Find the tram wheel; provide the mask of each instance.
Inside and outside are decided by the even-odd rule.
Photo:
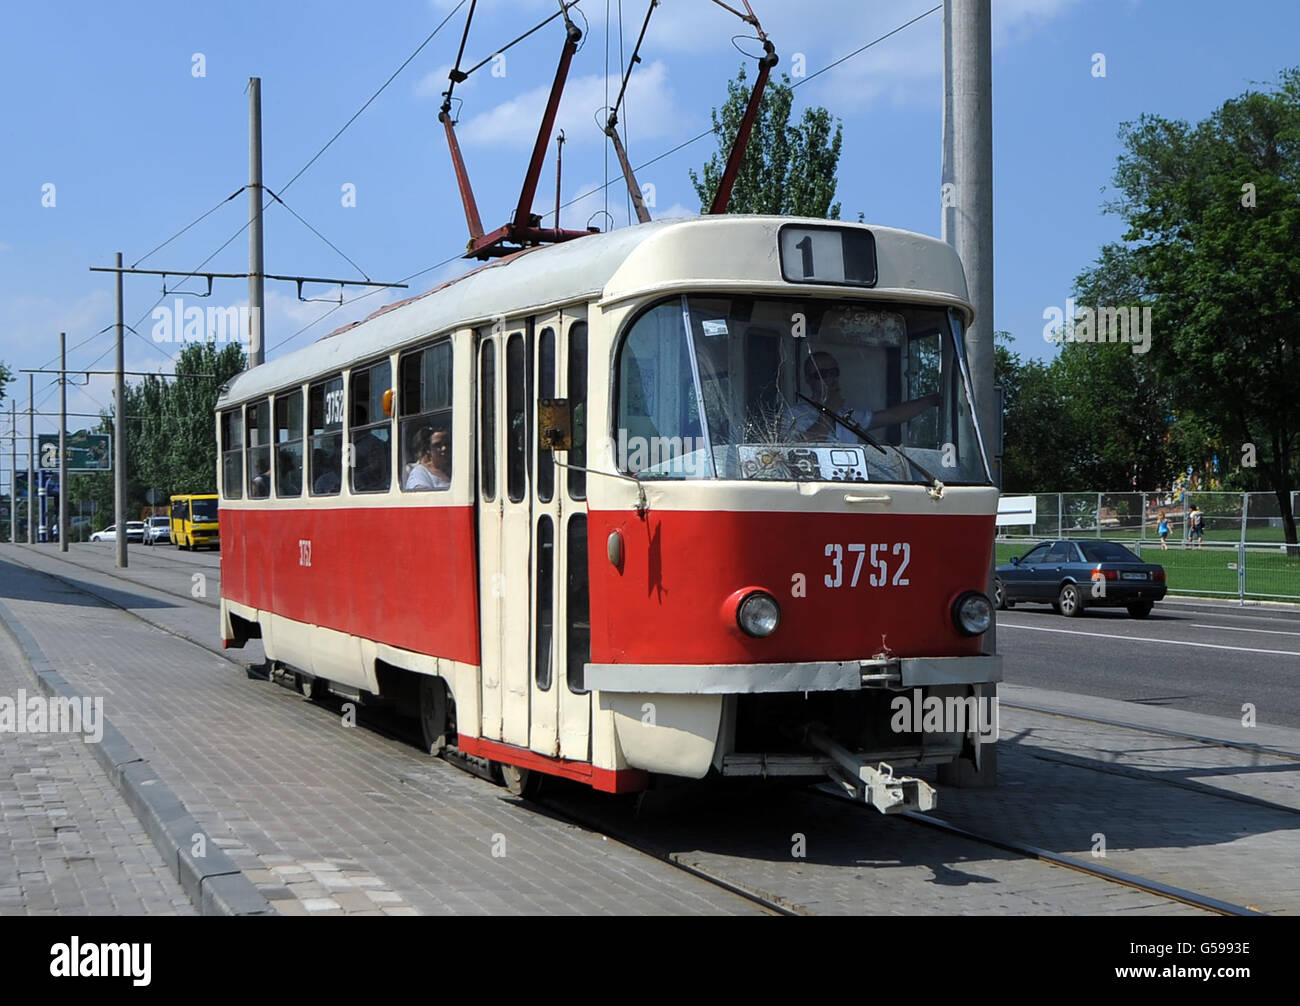
[[[448,723],[446,687],[441,679],[427,676],[420,676],[420,722],[424,748],[430,755],[439,756],[445,748]]]
[[[324,683],[318,679],[299,674],[297,677],[297,688],[301,695],[309,700],[313,700],[321,698],[325,693]]]
[[[542,776],[538,773],[512,765],[501,763],[499,767],[507,790],[514,796],[530,799],[536,796],[541,786]]]

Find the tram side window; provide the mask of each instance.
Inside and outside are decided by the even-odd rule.
[[[585,664],[590,660],[590,634],[587,518],[584,512],[572,516],[568,524],[567,547],[567,585],[566,602],[567,636],[566,642],[567,656],[566,672],[568,687],[573,692],[585,692]]]
[[[436,344],[404,355],[399,362],[400,414],[400,435],[403,491],[445,490],[450,488],[453,469],[452,392],[453,362],[451,341],[444,339]]]
[[[567,396],[572,409],[572,447],[566,462],[576,468],[586,467],[587,351],[587,326],[585,322],[573,324],[569,331]],[[575,500],[584,500],[586,496],[586,472],[568,469],[569,496]]]
[[[276,445],[275,471],[277,496],[284,498],[300,497],[302,490],[303,462],[303,405],[302,390],[277,395],[275,401],[275,423]]]
[[[507,489],[509,498],[513,503],[524,500],[526,484],[526,459],[528,451],[528,442],[526,418],[527,388],[525,383],[527,360],[523,334],[514,332],[508,339],[506,353],[506,413]]]
[[[481,413],[480,422],[482,493],[485,500],[490,501],[495,500],[496,488],[496,472],[495,351],[495,342],[484,342],[481,349],[480,404]]]
[[[243,495],[243,420],[240,408],[221,413],[221,439],[223,486],[223,496],[228,499],[240,499]]]
[[[537,531],[537,574],[535,623],[536,627],[535,654],[536,681],[539,688],[544,691],[550,688],[553,675],[552,666],[554,545],[554,525],[550,514],[543,514],[538,518]]]
[[[541,332],[538,341],[538,377],[537,400],[555,397],[555,333],[549,326]],[[555,471],[553,452],[538,447],[537,488],[538,499],[548,503],[553,498]]]
[[[391,487],[391,447],[392,421],[383,409],[384,393],[391,389],[391,362],[385,360],[363,370],[354,370],[351,377],[350,407],[351,411],[350,435],[352,447],[351,462],[351,488],[354,493],[385,492]]]
[[[247,470],[249,498],[258,499],[269,497],[271,484],[270,405],[268,398],[259,402],[249,404],[246,409],[247,437]]]
[[[336,495],[340,492],[342,461],[342,433],[344,406],[344,393],[343,380],[341,375],[312,386],[309,393],[310,457],[309,475],[312,495]]]

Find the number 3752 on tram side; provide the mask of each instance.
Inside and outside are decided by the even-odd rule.
[[[721,216],[651,223],[513,254],[236,377],[218,398],[223,643],[233,648],[260,637],[268,659],[304,688],[397,705],[419,718],[427,747],[502,774],[515,791],[553,774],[616,793],[642,789],[654,774],[826,778],[883,811],[934,806],[934,789],[924,780],[892,774],[901,766],[981,761],[978,704],[995,696],[1000,660],[982,647],[993,613],[986,593],[997,501],[973,409],[963,336],[972,316],[959,258],[941,241],[893,229],[788,218]]]

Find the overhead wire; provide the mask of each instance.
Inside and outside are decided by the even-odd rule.
[[[618,0],[619,48],[619,65],[620,77],[622,78],[625,72],[625,62],[623,28],[622,11],[622,0]],[[627,108],[626,101],[626,94],[623,94],[623,115],[621,120],[623,129],[624,145],[626,151],[628,130],[626,112]],[[632,220],[631,194],[628,190],[625,194],[625,208],[629,225]],[[607,146],[606,144],[606,155],[608,155]]]
[[[858,55],[924,18],[942,9],[942,4],[932,8],[821,69],[792,86],[797,86]],[[271,348],[278,348],[310,329],[340,309],[380,292],[379,287],[346,300],[323,314]],[[639,172],[715,132],[710,128],[644,162],[633,170]],[[404,283],[449,264],[464,256],[458,253],[442,261],[403,278],[400,282]],[[601,189],[593,189],[579,195],[558,207],[562,209],[567,208],[597,193]],[[606,194],[606,208],[608,196],[608,145],[606,145],[606,180],[603,189]],[[608,53],[609,0],[605,0],[607,4],[606,31],[606,50]],[[608,62],[606,62],[606,105],[608,105]]]
[[[856,57],[867,50],[935,12],[942,10],[942,4],[939,4],[875,39],[805,78],[800,79],[792,85],[792,89],[797,87],[852,58]],[[638,172],[717,132],[713,128],[709,128],[662,153],[636,166],[633,172]],[[578,195],[560,207],[562,209],[573,205],[598,193],[602,189],[592,189]],[[610,183],[607,178],[603,188],[607,190]]]
[[[231,195],[222,200],[206,212],[165,240],[132,264],[130,268],[136,268],[144,261],[165,246],[189,230],[228,202],[234,199],[247,189],[247,185],[243,185]]]
[[[357,270],[365,280],[369,281],[371,277],[355,261],[348,256],[331,241],[322,234],[294,210],[278,195],[267,186],[266,191],[281,205],[313,233]]]
[[[380,95],[417,56],[464,5],[467,0],[461,0],[456,6],[425,38],[388,78],[344,124],[279,190],[282,194],[297,181]],[[247,221],[242,226],[196,267],[188,273],[177,273],[177,278],[183,280],[196,276],[201,269],[247,230],[252,221]],[[143,323],[166,297],[164,292],[141,316],[136,322],[137,326]],[[262,207],[263,213],[273,205],[274,200],[265,200]],[[155,349],[165,353],[159,345],[145,341]],[[281,205],[287,206],[281,198]],[[364,277],[364,272],[357,267]]]

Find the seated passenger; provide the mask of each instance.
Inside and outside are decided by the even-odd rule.
[[[255,466],[258,473],[250,484],[250,498],[265,498],[270,496],[270,463],[268,458],[260,459]]]
[[[340,483],[338,459],[337,455],[324,450],[316,450],[313,456],[312,469],[316,476],[313,485],[313,493],[320,495],[337,494],[340,490]]]
[[[450,432],[438,426],[420,426],[411,439],[411,452],[418,460],[407,475],[404,485],[406,491],[446,490],[450,487],[451,451]]]

